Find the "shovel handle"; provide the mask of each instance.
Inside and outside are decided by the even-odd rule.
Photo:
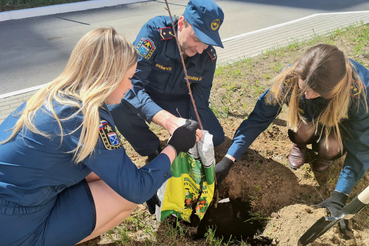
[[[367,204],[369,203],[369,185],[365,190],[360,193],[357,198],[362,202],[362,203]]]
[[[347,220],[351,219],[356,214],[369,203],[369,186],[363,191],[346,206],[342,209],[339,216],[337,217],[343,218]]]

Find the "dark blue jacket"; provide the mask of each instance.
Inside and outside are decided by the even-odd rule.
[[[354,186],[363,176],[369,167],[369,113],[365,111],[365,107],[359,107],[359,112],[355,106],[357,104],[352,102],[349,111],[348,119],[344,120],[342,124],[347,131],[343,143],[344,147],[347,152],[343,170],[341,172],[336,188],[340,192],[349,194]],[[261,95],[256,104],[254,109],[247,119],[243,121],[234,136],[232,144],[227,153],[238,160],[241,156],[258,136],[268,127],[277,116],[281,110],[280,105],[265,104],[266,97],[268,90]],[[302,111],[304,116],[310,121],[327,105],[327,101],[323,98],[307,99],[303,97],[299,106]],[[369,72],[365,67],[358,63],[351,60],[357,72],[367,89],[369,86]],[[358,92],[352,91],[352,101],[357,100],[353,95]],[[369,102],[368,93],[367,95],[368,104]]]
[[[0,206],[0,213],[14,214],[19,213],[30,213],[35,210],[41,209],[43,205],[55,199],[62,190],[79,182],[93,171],[113,189],[124,198],[135,203],[142,203],[149,199],[162,184],[166,180],[170,177],[170,159],[163,154],[139,170],[126,154],[115,130],[114,123],[108,110],[103,107],[99,109],[101,119],[99,131],[100,137],[93,153],[80,163],[76,164],[72,162],[73,154],[69,152],[76,148],[78,143],[81,129],[74,131],[82,122],[83,116],[78,114],[67,120],[62,121],[64,135],[62,144],[59,126],[46,107],[42,107],[35,116],[35,124],[38,129],[49,134],[52,138],[47,138],[25,129],[19,132],[14,139],[0,146],[0,202],[5,201],[17,204],[17,206]],[[6,131],[13,127],[25,105],[24,103],[0,125],[0,141],[6,140],[12,131]],[[55,105],[55,109],[59,118],[65,118],[76,113],[76,108],[65,106]]]
[[[151,122],[153,116],[162,109],[152,100],[150,96],[155,96],[162,99],[170,99],[188,95],[189,91],[186,82],[182,64],[176,41],[173,34],[170,18],[166,16],[159,16],[150,20],[143,26],[136,39],[134,44],[139,55],[138,64],[135,76],[132,80],[133,88],[129,90],[124,99],[134,106],[146,121]],[[188,57],[185,62],[193,96],[201,119],[203,110],[208,110],[209,98],[214,74],[216,66],[216,53],[214,47],[210,46],[201,54],[197,54],[192,57]],[[190,118],[197,119],[192,107]]]

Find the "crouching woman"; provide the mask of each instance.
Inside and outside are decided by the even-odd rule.
[[[335,46],[326,44],[320,44],[308,49],[303,56],[290,66],[284,69],[274,80],[274,85],[260,97],[248,119],[244,120],[236,132],[232,143],[226,155],[215,167],[219,184],[226,177],[235,160],[239,159],[259,134],[265,130],[277,116],[284,104],[288,104],[287,122],[290,129],[288,134],[293,144],[288,160],[290,168],[296,170],[304,164],[307,150],[306,145],[311,143],[316,155],[310,162],[313,170],[317,172],[325,172],[333,162],[347,151],[347,155],[334,192],[323,202],[319,206],[328,208],[333,216],[336,216],[347,200],[348,196],[357,182],[362,178],[369,167],[369,129],[368,96],[367,89],[369,85],[369,71],[363,66],[357,62],[347,58],[342,51]],[[344,231],[347,225],[342,222],[340,228]]]

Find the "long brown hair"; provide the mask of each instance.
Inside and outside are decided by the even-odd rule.
[[[77,147],[72,152],[74,155],[73,160],[77,163],[86,158],[95,148],[98,138],[98,127],[100,122],[100,118],[98,110],[105,100],[119,85],[128,69],[132,67],[137,61],[137,54],[133,45],[128,42],[125,38],[117,34],[113,28],[99,28],[89,32],[82,37],[73,50],[69,60],[63,72],[54,80],[34,94],[28,101],[19,119],[13,128],[11,136],[0,144],[3,144],[10,140],[22,129],[28,129],[37,134],[47,137],[53,137],[43,132],[34,125],[34,118],[38,110],[44,105],[48,105],[52,115],[58,123],[61,131],[61,143],[63,140],[63,131],[61,121],[69,119],[77,114],[82,113],[84,117],[82,123],[76,130],[81,129],[81,133]],[[60,119],[56,113],[53,106],[54,101],[62,105],[66,105],[78,108],[76,113],[66,119]]]
[[[299,109],[299,103],[306,90],[310,88],[325,98],[329,100],[328,105],[312,123],[316,132],[320,137],[324,134],[327,141],[329,134],[333,131],[340,145],[343,150],[342,139],[339,125],[342,120],[347,117],[351,99],[351,92],[354,87],[362,91],[356,96],[358,100],[354,100],[359,110],[359,104],[363,104],[368,112],[368,107],[366,101],[366,91],[360,78],[349,60],[340,49],[335,46],[326,44],[319,44],[308,49],[303,56],[290,66],[282,71],[274,80],[273,85],[267,96],[267,103],[278,103],[282,106],[286,102],[289,108],[287,116],[288,127],[297,132],[298,125],[300,121],[307,121],[302,116]],[[303,80],[304,82],[301,88],[298,86],[299,79]],[[325,127],[319,127],[320,125]]]

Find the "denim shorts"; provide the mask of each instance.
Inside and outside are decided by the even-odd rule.
[[[53,200],[44,205],[37,207],[25,207],[15,203],[9,202],[0,197],[0,223],[1,227],[0,234],[0,245],[18,245],[28,246],[35,245],[39,246],[44,245],[49,246],[58,245],[63,246],[74,245],[91,234],[95,227],[96,223],[96,213],[94,201],[89,187],[85,179],[84,180],[64,190]],[[13,210],[13,214],[8,212]]]

